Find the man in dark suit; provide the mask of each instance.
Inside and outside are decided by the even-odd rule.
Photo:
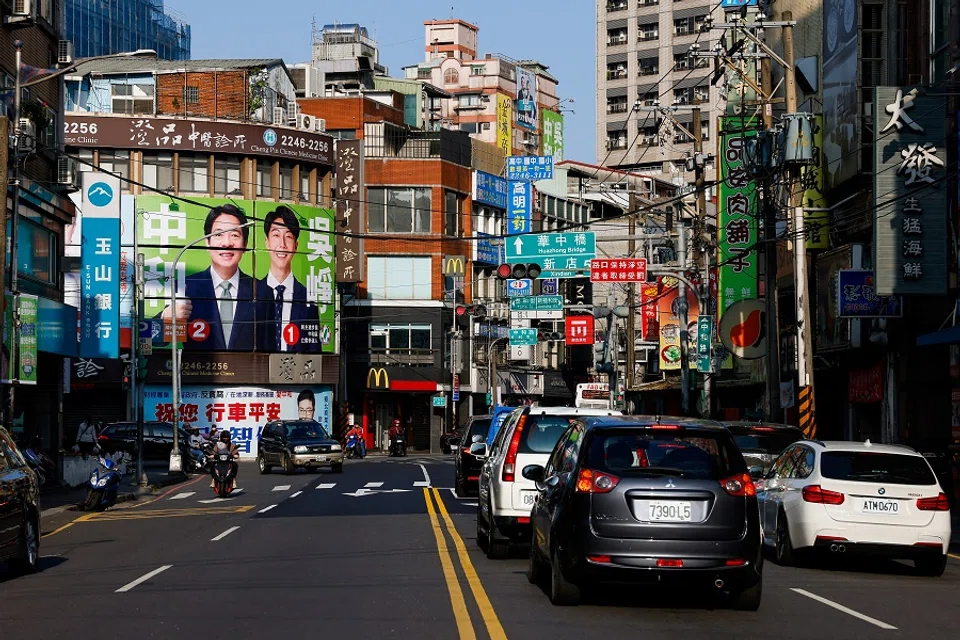
[[[178,322],[186,324],[188,336],[185,348],[200,350],[231,350],[252,351],[255,343],[255,322],[257,318],[254,291],[257,284],[255,278],[239,270],[239,264],[247,248],[249,227],[239,228],[248,221],[245,213],[233,204],[224,204],[210,209],[204,224],[204,234],[218,233],[206,240],[211,266],[200,272],[185,277],[185,300],[179,301],[177,310]],[[169,321],[172,316],[169,306],[162,313],[163,321]]]
[[[258,297],[266,308],[266,315],[270,319],[262,336],[266,343],[268,351],[296,353],[319,353],[319,309],[315,302],[308,300],[306,286],[295,279],[291,269],[292,261],[296,254],[301,227],[296,214],[288,207],[282,205],[266,215],[263,225],[266,246],[270,254],[270,270],[266,277],[258,282]],[[296,331],[287,330],[288,325],[296,326]],[[261,292],[265,290],[268,297],[264,299]],[[289,344],[291,337],[297,338],[293,344]]]

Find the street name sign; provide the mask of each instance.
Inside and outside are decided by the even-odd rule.
[[[595,232],[565,232],[561,233],[529,234],[505,239],[506,259],[507,263],[526,262],[535,262],[541,266],[540,279],[575,277],[590,270],[590,262],[596,255]]]
[[[510,330],[509,339],[511,346],[533,346],[538,343],[537,330],[532,328],[519,328]]]

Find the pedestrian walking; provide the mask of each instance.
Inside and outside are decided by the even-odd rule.
[[[88,455],[93,453],[97,442],[97,431],[96,424],[89,415],[79,425],[76,438],[76,446],[80,453],[84,455]]]

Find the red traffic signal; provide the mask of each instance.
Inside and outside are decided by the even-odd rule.
[[[542,272],[540,265],[533,263],[525,264],[521,262],[516,264],[502,264],[497,267],[497,275],[502,279],[507,279],[511,278],[518,279],[536,279]]]
[[[455,312],[457,316],[461,316],[466,315],[467,311],[466,307],[462,305],[458,305],[455,309]]]
[[[497,269],[497,275],[502,279],[506,279],[512,277],[513,267],[508,264],[500,264]]]

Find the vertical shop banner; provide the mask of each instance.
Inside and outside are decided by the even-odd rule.
[[[497,114],[496,145],[508,158],[512,153],[513,104],[509,96],[497,93]]]
[[[21,294],[19,302],[20,326],[18,348],[19,368],[17,376],[20,384],[37,385],[38,331],[38,296]]]
[[[562,114],[544,109],[543,114],[543,156],[552,156],[554,165],[564,160],[564,119]]]
[[[87,358],[118,358],[120,349],[120,304],[121,282],[120,266],[121,246],[121,212],[120,181],[118,177],[98,172],[83,172],[82,177],[83,208],[84,222],[81,233],[81,299],[80,356]]]
[[[802,183],[804,190],[803,199],[805,235],[805,245],[807,250],[821,250],[829,248],[830,215],[829,211],[808,211],[808,209],[826,209],[827,205],[824,195],[824,160],[822,151],[823,139],[823,115],[815,115],[813,129],[813,152],[814,164],[802,166]]]
[[[745,151],[747,140],[756,136],[757,131],[738,131],[730,128],[738,123],[737,119],[721,118],[720,123],[722,134],[720,140],[720,176],[718,214],[719,299],[719,314],[736,301],[758,297],[758,261],[756,247],[759,238],[758,229],[759,206],[756,181],[750,177],[746,165],[748,161]]]
[[[335,346],[334,281],[336,243],[333,238],[335,211],[328,209],[283,203],[194,198],[188,203],[177,203],[164,196],[140,196],[136,203],[144,218],[138,230],[140,251],[145,255],[144,320],[154,320],[165,328],[152,345],[159,348],[172,344],[171,285],[176,281],[178,296],[178,331],[186,349],[305,353],[333,352]],[[227,231],[187,249],[175,269],[174,260],[187,243],[222,228]],[[251,227],[236,228],[252,220]]]
[[[860,90],[858,37],[860,21],[857,14],[863,3],[850,1],[844,2],[836,1],[823,4],[823,50],[822,54],[823,126],[824,181],[826,190],[830,191],[858,173],[860,162]],[[878,123],[883,114],[875,115]]]
[[[508,185],[509,200],[508,201],[507,218],[508,228],[506,232],[510,235],[528,233],[532,230],[531,196],[531,183],[523,181],[510,181]]]
[[[876,87],[873,107],[876,121],[874,137],[874,199],[875,203],[874,254],[876,294],[881,296],[918,294],[941,295],[947,293],[949,262],[947,224],[948,198],[946,186],[948,178],[946,145],[947,125],[946,96],[913,96],[904,89],[895,87]]]
[[[181,421],[185,427],[197,427],[206,433],[214,423],[222,429],[230,429],[232,439],[240,450],[241,458],[255,458],[257,454],[257,442],[263,427],[268,421],[281,420],[316,419],[329,434],[333,429],[333,394],[330,386],[296,387],[287,388],[200,386],[190,385],[181,391]],[[167,386],[146,386],[144,393],[144,420],[172,422],[173,412],[171,389]]]
[[[660,284],[660,297],[658,301],[660,332],[659,346],[661,371],[678,371],[681,367],[681,358],[680,337],[681,329],[679,317],[679,281],[670,277],[662,277]],[[699,306],[696,293],[688,288],[687,295],[688,366],[694,369],[697,365],[697,350]]]
[[[516,71],[517,99],[516,104],[516,119],[518,126],[535,132],[538,127],[538,115],[537,96],[538,92],[537,77],[534,73],[517,66]]]
[[[364,229],[364,205],[365,201],[363,143],[359,140],[336,140],[336,230],[340,235],[337,241],[336,282],[362,282],[365,262],[361,235]]]
[[[659,339],[659,320],[658,305],[659,283],[647,283],[640,285],[640,303],[642,310],[641,320],[642,326],[642,336],[644,341],[649,342],[655,341]]]

